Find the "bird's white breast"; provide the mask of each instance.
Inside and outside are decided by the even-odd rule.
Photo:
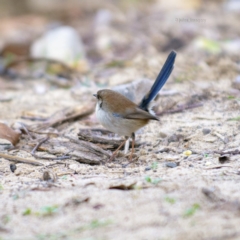
[[[108,112],[102,109],[99,105],[99,103],[97,103],[96,108],[96,114],[97,118],[102,125],[107,129],[122,136],[131,136],[132,133],[137,131],[137,130],[145,125],[142,121],[135,119],[125,119],[121,117],[115,116],[110,112]]]

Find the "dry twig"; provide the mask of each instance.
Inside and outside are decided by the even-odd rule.
[[[78,138],[81,140],[89,142],[102,144],[107,145],[108,145],[108,150],[109,148],[111,149],[115,148],[119,146],[120,143],[121,145],[122,139],[120,138],[111,138],[105,135],[106,136],[98,136],[92,133],[94,132],[90,129],[89,130],[83,129],[84,130],[80,130],[78,134]]]
[[[102,147],[106,149],[113,149],[117,148],[122,142],[124,140],[120,137],[109,137],[109,135],[102,135],[100,136],[95,134],[94,132],[101,132],[104,134],[111,134],[113,133],[109,131],[104,129],[80,129],[79,133],[78,134],[78,138],[81,140],[94,143],[104,145],[100,147]],[[139,142],[135,142],[135,145],[136,147],[140,145]]]
[[[87,142],[73,138],[69,136],[67,136],[65,135],[64,137],[69,139],[70,141],[78,144],[82,146],[83,147],[84,147],[93,153],[100,156],[104,155],[108,157],[112,156],[106,151],[94,144],[89,142]]]
[[[45,142],[49,140],[49,136],[48,136],[42,140],[35,146],[31,152],[32,156],[35,156],[33,157],[47,160],[63,160],[71,158],[70,156],[66,156],[66,155],[58,157],[47,157],[39,156],[35,153],[38,148]]]
[[[1,153],[0,152],[0,157],[7,159],[11,161],[13,161],[17,162],[30,164],[38,166],[42,166],[45,165],[35,160],[28,159],[22,158],[15,156],[5,154]]]
[[[227,150],[229,151],[225,150],[219,151],[215,151],[213,152],[221,155],[236,155],[240,154],[240,150],[236,149],[234,150]]]
[[[45,121],[41,123],[34,125],[31,126],[30,130],[33,130],[38,129],[38,130],[42,129],[46,129],[50,127],[56,127],[64,123],[74,121],[87,116],[94,112],[94,107],[96,107],[92,104],[89,104],[76,108],[70,108],[63,110],[58,111]]]

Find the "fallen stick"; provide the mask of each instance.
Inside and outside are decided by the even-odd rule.
[[[7,159],[8,160],[17,162],[30,164],[38,166],[42,166],[45,165],[35,160],[27,159],[16,156],[9,155],[1,153],[0,152],[0,157],[3,158]]]
[[[93,153],[97,155],[99,155],[99,152],[102,156],[103,155],[107,157],[110,157],[111,155],[109,153],[98,146],[97,145],[90,142],[83,141],[78,139],[76,139],[70,136],[66,135],[64,135],[64,137],[70,140],[70,141],[80,145],[85,148],[92,152]]]
[[[56,157],[48,157],[38,156],[36,153],[37,149],[45,142],[49,140],[50,137],[48,135],[47,137],[43,139],[35,146],[31,152],[32,156],[36,158],[48,160],[63,160],[71,158],[70,156],[65,156],[67,155]]]
[[[214,166],[204,168],[204,170],[219,169],[219,168],[228,167],[233,168],[233,166],[229,165],[216,165]]]
[[[78,134],[78,138],[81,140],[94,143],[98,143],[108,145],[112,145],[114,149],[115,148],[119,146],[121,144],[122,140],[121,138],[115,138],[109,137],[105,135],[105,136],[98,136],[93,134],[93,131],[90,130],[92,129],[86,130],[87,129],[81,130],[81,128]]]
[[[36,130],[46,129],[50,127],[56,127],[66,122],[69,122],[79,120],[77,119],[85,117],[93,113],[95,108],[94,104],[89,104],[76,108],[71,108],[63,110],[58,111],[56,112],[50,117],[41,123],[29,127],[29,131],[38,129]],[[56,116],[56,115],[60,115],[61,116]]]
[[[113,133],[109,131],[104,129],[80,129],[78,134],[78,138],[81,140],[89,142],[103,145],[107,145],[106,149],[113,149],[118,147],[122,142],[123,141],[121,137],[110,137],[107,135],[97,135],[93,132],[97,132],[99,131],[105,134],[111,134]],[[135,142],[135,146],[139,146],[140,144],[139,142]]]
[[[213,151],[214,153],[222,155],[236,155],[240,154],[240,150],[236,149],[234,150],[229,150],[217,151]]]

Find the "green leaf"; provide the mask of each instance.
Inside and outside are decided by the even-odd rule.
[[[110,220],[96,220],[98,219],[94,220],[90,223],[90,228],[94,229],[95,228],[103,227],[107,226],[113,222]]]
[[[176,200],[174,198],[166,197],[165,196],[165,201],[171,204],[175,204]]]
[[[157,185],[160,181],[161,183],[161,179],[159,178],[157,178],[153,180],[152,183],[152,184]]]
[[[237,117],[228,119],[230,121],[240,121],[240,116]]]
[[[196,203],[191,206],[193,207],[191,207],[184,212],[183,217],[189,217],[194,215],[196,211],[200,209],[200,205],[197,203]]]
[[[196,45],[200,48],[201,48],[208,52],[213,54],[217,54],[221,52],[222,51],[221,44],[217,41],[210,39],[201,37],[196,40]]]
[[[158,167],[158,162],[153,162],[151,166],[151,168],[152,170],[156,170]]]
[[[161,179],[159,178],[152,179],[150,176],[146,176],[145,179],[146,182],[151,183],[155,185],[159,183],[160,181],[161,183]]]
[[[151,177],[150,176],[146,176],[145,179],[146,182],[151,183],[152,181]]]
[[[29,208],[28,208],[21,214],[24,216],[30,215],[32,212],[33,211]]]
[[[46,206],[42,207],[39,213],[36,214],[39,215],[37,214],[44,216],[48,216],[52,215],[57,212],[58,212],[59,208],[59,207],[55,205],[53,206]]]

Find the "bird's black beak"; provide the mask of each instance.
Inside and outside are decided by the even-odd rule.
[[[93,94],[94,97],[97,97],[97,94]]]

